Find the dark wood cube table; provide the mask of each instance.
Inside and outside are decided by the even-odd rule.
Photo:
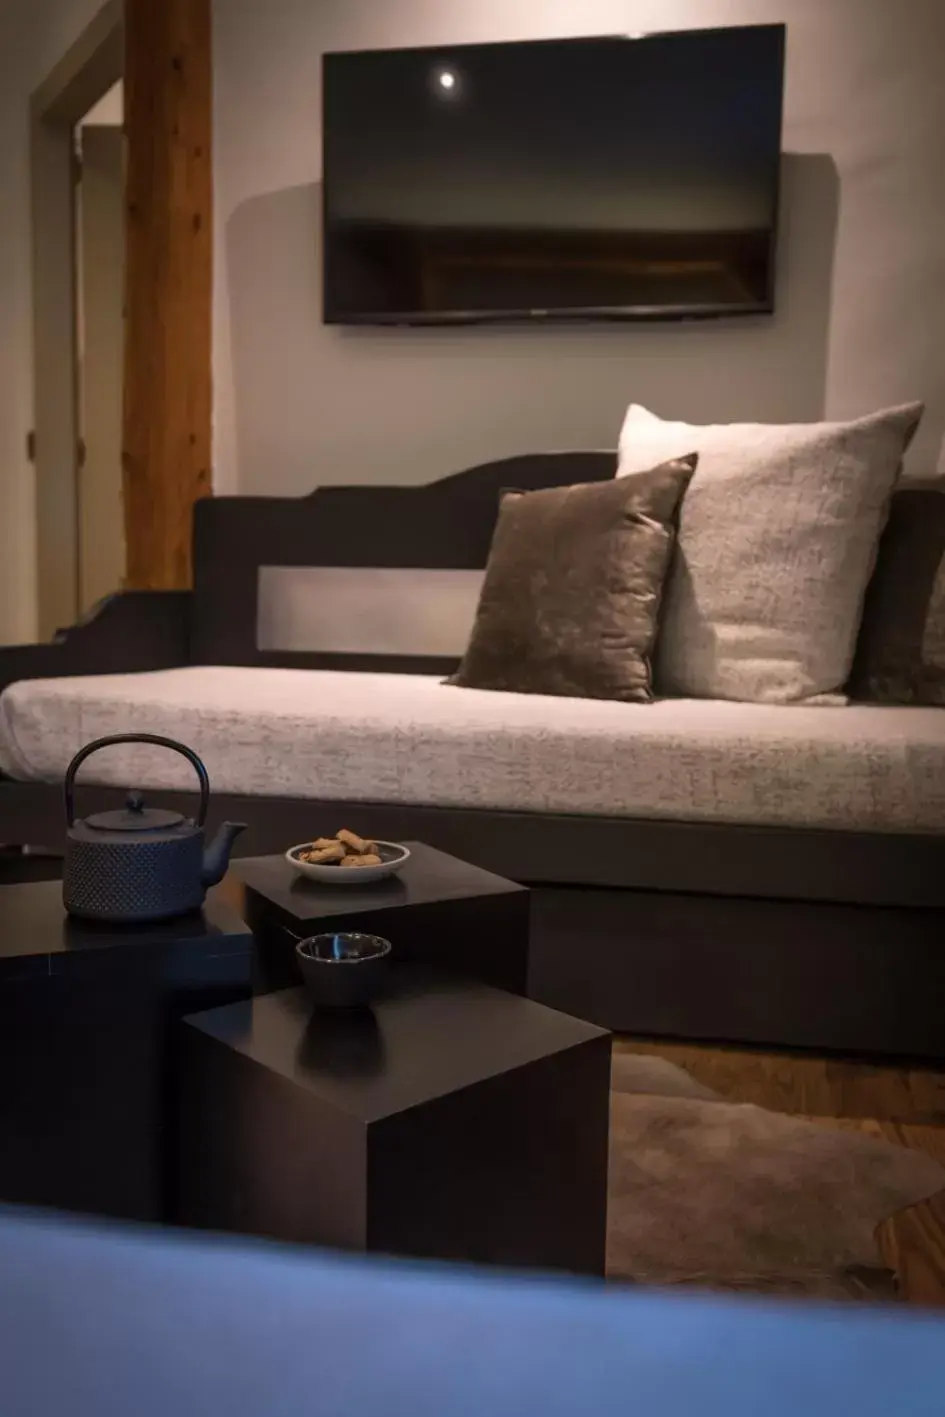
[[[224,900],[212,896],[202,912],[161,924],[126,928],[89,925],[69,920],[63,908],[60,881],[0,886],[0,1200],[151,1221],[167,1219],[172,1206],[177,1163],[168,1147],[176,1138],[172,1044],[182,1015],[250,996],[253,942],[247,926]]]
[[[243,913],[257,939],[257,992],[265,993],[300,983],[294,951],[299,938],[346,929],[381,935],[391,941],[397,961],[419,963],[452,971],[507,991],[524,994],[527,987],[530,894],[526,888],[418,842],[406,842],[412,856],[398,876],[371,884],[335,886],[318,884],[298,876],[281,855],[235,861],[232,874],[243,884]]]
[[[408,965],[395,970],[393,991],[369,1011],[314,1011],[304,989],[282,991],[191,1017],[182,1025],[180,1222],[189,1225],[355,1250],[603,1274],[605,1254],[610,1033],[521,997],[457,978],[429,976]]]

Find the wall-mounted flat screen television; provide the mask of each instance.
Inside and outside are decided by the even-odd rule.
[[[780,24],[634,36],[325,54],[323,60],[323,236],[324,320],[329,323],[430,323],[551,317],[650,319],[762,313],[773,310],[785,32]]]

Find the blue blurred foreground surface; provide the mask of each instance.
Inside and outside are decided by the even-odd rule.
[[[0,1408],[4,1417],[302,1417],[454,1417],[583,1417],[595,1413],[638,1413],[653,1417],[890,1417],[945,1417],[945,1322],[935,1317],[863,1307],[816,1307],[610,1289],[594,1285],[324,1256],[318,1253],[27,1216],[0,1210]]]

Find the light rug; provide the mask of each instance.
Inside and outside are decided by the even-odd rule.
[[[731,1104],[664,1059],[615,1053],[612,1078],[608,1240],[608,1275],[657,1285],[691,1285],[831,1297],[896,1298],[895,1278],[882,1264],[875,1238],[876,1226],[896,1212],[945,1189],[945,1169],[921,1152],[745,1104]]]

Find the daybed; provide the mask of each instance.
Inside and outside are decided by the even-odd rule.
[[[628,1032],[945,1057],[945,713],[941,709],[854,704],[844,707],[777,706],[680,699],[644,705],[487,693],[443,684],[463,650],[501,491],[612,477],[613,453],[541,454],[489,464],[424,487],[324,488],[305,499],[218,498],[196,507],[194,592],[122,593],[53,644],[0,649],[0,842],[56,846],[64,835],[59,784],[71,752],[93,737],[138,729],[181,738],[205,757],[215,789],[214,813],[247,820],[243,854],[266,852],[346,824],[379,836],[417,836],[534,887],[532,993],[545,1001]],[[82,810],[120,799],[120,785],[153,789],[156,801],[193,802],[185,763],[136,746],[102,752],[90,763]],[[359,613],[336,617],[341,598]]]

